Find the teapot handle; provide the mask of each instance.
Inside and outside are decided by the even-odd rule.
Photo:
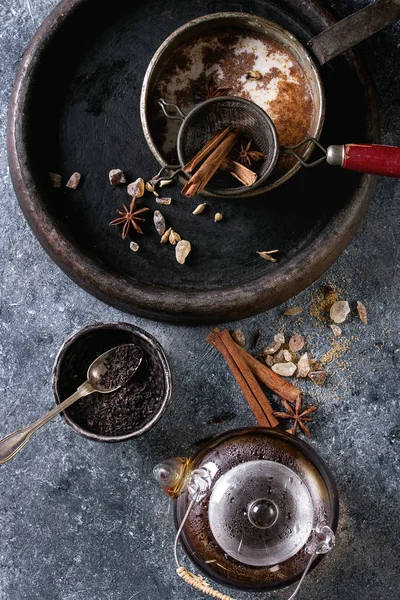
[[[194,472],[194,477],[192,476],[190,484],[191,490],[190,489],[191,500],[176,535],[174,543],[174,555],[177,569],[176,570],[177,574],[190,586],[199,591],[218,600],[234,600],[233,598],[214,589],[199,575],[196,575],[187,570],[180,562],[178,558],[178,543],[185,523],[195,503],[203,497],[204,493],[204,486],[207,482],[207,475],[204,481],[205,469],[199,469]]]
[[[318,524],[313,533],[313,538],[307,549],[312,552],[308,563],[295,590],[288,600],[293,600],[297,595],[308,572],[316,556],[320,554],[325,554],[331,550],[335,543],[335,536],[331,528],[324,524]]]

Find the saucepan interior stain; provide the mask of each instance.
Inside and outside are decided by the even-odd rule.
[[[203,33],[177,47],[160,71],[150,101],[154,109],[149,111],[151,134],[168,163],[177,162],[176,143],[180,122],[164,118],[157,101],[162,98],[179,106],[186,115],[200,101],[219,95],[233,95],[253,101],[270,116],[277,130],[280,145],[294,145],[311,134],[314,122],[314,103],[312,91],[303,68],[288,49],[269,36],[239,28],[225,29],[220,28],[208,35]],[[275,170],[275,177],[285,174],[294,164],[292,157],[282,156]]]

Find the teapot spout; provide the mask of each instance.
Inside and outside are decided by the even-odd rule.
[[[160,463],[154,467],[153,472],[154,477],[159,484],[170,497],[177,498],[186,488],[188,477],[191,471],[191,460],[186,458],[174,457],[175,458],[170,458]]]

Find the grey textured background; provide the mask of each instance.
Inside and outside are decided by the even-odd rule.
[[[173,405],[153,432],[136,441],[119,445],[96,444],[74,434],[60,418],[38,434],[18,457],[0,470],[0,600],[117,600],[194,599],[203,597],[187,587],[175,575],[172,556],[173,527],[171,502],[152,482],[151,469],[163,456],[191,453],[198,439],[255,422],[221,359],[208,349],[204,340],[209,328],[194,328],[160,324],[125,315],[97,301],[75,286],[44,253],[22,217],[10,182],[6,153],[6,123],[8,102],[19,61],[34,30],[25,0],[1,0],[0,7],[0,386],[0,436],[34,420],[52,405],[50,378],[53,361],[62,342],[79,327],[101,320],[125,320],[139,325],[157,337],[167,351],[174,377]],[[318,358],[331,349],[332,335],[313,315],[317,291],[326,281],[341,288],[341,298],[365,303],[369,310],[370,325],[362,325],[354,313],[343,328],[347,347],[327,367],[330,377],[323,390],[307,384],[305,388],[321,406],[312,426],[312,445],[330,465],[340,489],[341,515],[336,548],[307,579],[300,598],[334,600],[392,600],[400,595],[399,552],[399,445],[400,433],[397,371],[400,357],[398,318],[398,208],[400,185],[397,181],[380,179],[371,209],[354,241],[323,279],[286,305],[305,307],[300,319],[285,321],[285,332],[298,331],[306,335],[312,355]],[[380,101],[384,143],[400,145],[399,121],[400,89],[400,24],[393,25],[361,45],[376,84]],[[239,323],[250,340],[258,329],[263,330],[260,346],[278,332],[284,306]],[[37,25],[56,4],[56,0],[31,0]],[[368,3],[364,0],[341,0],[331,4],[344,16]],[[213,417],[229,412],[232,418],[222,423],[208,424]],[[271,598],[287,599],[292,589],[271,594]]]

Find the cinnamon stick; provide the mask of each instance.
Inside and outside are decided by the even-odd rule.
[[[253,374],[273,392],[285,400],[291,403],[295,403],[298,398],[302,394],[301,390],[291,383],[280,376],[263,364],[241,347],[237,345],[238,352],[251,370]]]
[[[194,174],[182,189],[182,193],[187,197],[193,197],[194,195],[203,191],[210,180],[227,156],[233,147],[238,136],[239,131],[231,131],[219,144]]]
[[[258,177],[256,173],[240,163],[232,160],[228,156],[223,162],[220,167],[222,170],[227,171],[234,177],[240,181],[244,185],[249,187],[254,184]]]
[[[220,337],[234,359],[252,390],[258,402],[266,415],[272,426],[276,426],[280,423],[274,416],[272,407],[266,397],[255,377],[245,360],[242,357],[237,351],[237,345],[233,340],[227,329],[220,332]]]
[[[221,332],[215,328],[207,338],[207,341],[221,352],[232,372],[249,405],[259,424],[266,427],[274,427],[278,425],[278,421],[273,414],[273,410],[266,397],[248,366],[237,350],[237,347],[227,330]]]
[[[184,167],[183,170],[186,174],[190,174],[200,162],[210,154],[220,143],[227,135],[227,134],[233,130],[233,125],[230,125],[223,130],[216,133],[201,149]]]

